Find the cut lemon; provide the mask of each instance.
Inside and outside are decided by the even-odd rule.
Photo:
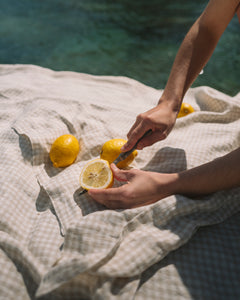
[[[103,159],[107,160],[110,164],[118,157],[121,152],[121,149],[122,147],[127,141],[123,139],[111,139],[103,144],[100,155],[100,158]],[[134,150],[126,159],[118,163],[117,166],[119,168],[125,168],[130,164],[131,164],[134,159],[137,155],[138,154],[137,150]]]
[[[178,114],[177,118],[180,118],[185,116],[193,112],[194,112],[194,110],[192,106],[190,104],[186,103],[182,103],[181,106],[180,110]]]
[[[72,164],[75,160],[76,159],[80,149],[80,146],[78,141],[76,137],[70,134],[66,134],[57,138],[53,143],[51,147],[49,155],[54,167],[66,167]]]
[[[86,190],[93,189],[105,189],[111,187],[113,184],[113,175],[109,164],[108,161],[101,159],[95,159],[93,160],[88,162],[83,168],[79,179],[81,187]]]

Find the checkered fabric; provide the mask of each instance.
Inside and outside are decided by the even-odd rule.
[[[0,136],[1,140],[0,179],[0,299],[62,299],[119,299],[152,300],[193,299],[240,299],[240,189],[223,191],[195,199],[177,195],[166,198],[154,204],[134,209],[120,210],[109,210],[97,203],[86,194],[79,196],[79,174],[86,161],[99,157],[102,144],[112,138],[125,138],[137,115],[155,106],[162,92],[125,77],[95,76],[71,72],[58,72],[31,65],[0,65]],[[158,172],[174,172],[190,168],[212,160],[229,152],[240,146],[240,94],[231,97],[208,87],[198,87],[189,90],[184,100],[194,106],[195,112],[183,118],[178,119],[174,128],[168,138],[140,151],[132,167]],[[48,156],[52,142],[59,136],[67,133],[75,135],[81,144],[81,150],[75,163],[66,168],[56,169],[52,165]]]

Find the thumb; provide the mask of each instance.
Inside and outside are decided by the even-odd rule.
[[[128,172],[124,170],[120,170],[116,165],[112,163],[111,165],[111,169],[113,173],[114,178],[115,178],[119,181],[128,181],[127,173]]]

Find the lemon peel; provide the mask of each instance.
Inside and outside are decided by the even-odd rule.
[[[110,164],[118,157],[121,152],[121,149],[122,147],[127,141],[123,139],[111,139],[103,144],[100,155],[100,158],[103,159],[107,160],[109,163]],[[138,154],[137,150],[134,150],[126,159],[118,163],[117,166],[119,169],[125,168],[131,164],[137,155]]]
[[[58,168],[61,167],[66,167],[70,165],[75,161],[80,150],[80,146],[78,141],[76,137],[70,134],[66,134],[57,138],[53,143],[50,150],[49,155],[54,167]]]
[[[194,112],[194,110],[192,106],[188,103],[184,103],[184,101],[181,105],[180,111],[179,112],[177,116],[177,118],[180,118],[188,115],[189,114]]]

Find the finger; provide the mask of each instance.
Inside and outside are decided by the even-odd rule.
[[[143,119],[142,114],[138,115],[135,122],[129,131],[127,135],[128,139],[127,143],[123,146],[121,150],[124,152],[132,149],[140,137],[136,136],[135,138],[136,128],[140,128],[138,127],[141,126]]]
[[[127,137],[129,137],[137,126],[138,126],[141,121],[139,117],[137,117],[135,122],[130,129],[127,135]]]
[[[150,129],[151,129],[150,126],[144,123],[139,123],[139,125],[130,133],[132,134],[128,134],[128,139],[127,143],[123,146],[121,150],[124,152],[132,149],[138,141],[140,139],[141,139],[144,134]]]
[[[116,165],[112,163],[111,165],[111,169],[113,173],[114,178],[115,178],[119,181],[127,181],[128,179],[126,174],[124,170],[120,170]]]
[[[111,165],[111,169],[113,173],[114,178],[115,178],[119,181],[128,181],[127,171],[123,170],[120,170],[116,165],[112,163]]]
[[[138,151],[139,150],[141,150],[145,147],[150,146],[157,142],[166,138],[167,136],[166,132],[165,131],[163,132],[159,131],[155,131],[150,135],[140,140],[137,146]]]
[[[129,140],[125,143],[121,149],[122,152],[124,152],[128,151],[133,148],[135,144],[134,145],[134,140],[132,140],[132,134],[137,126],[139,125],[139,120],[137,119],[129,131],[127,135],[128,139]]]
[[[109,208],[122,208],[123,206],[123,204],[121,200],[121,196],[123,192],[124,186],[122,186],[117,188],[101,189],[92,189],[88,191],[88,193],[94,200],[103,205],[104,205]]]
[[[112,163],[110,166],[112,170],[114,178],[115,178],[119,181],[129,181],[134,175],[131,170],[120,170],[116,165]]]

